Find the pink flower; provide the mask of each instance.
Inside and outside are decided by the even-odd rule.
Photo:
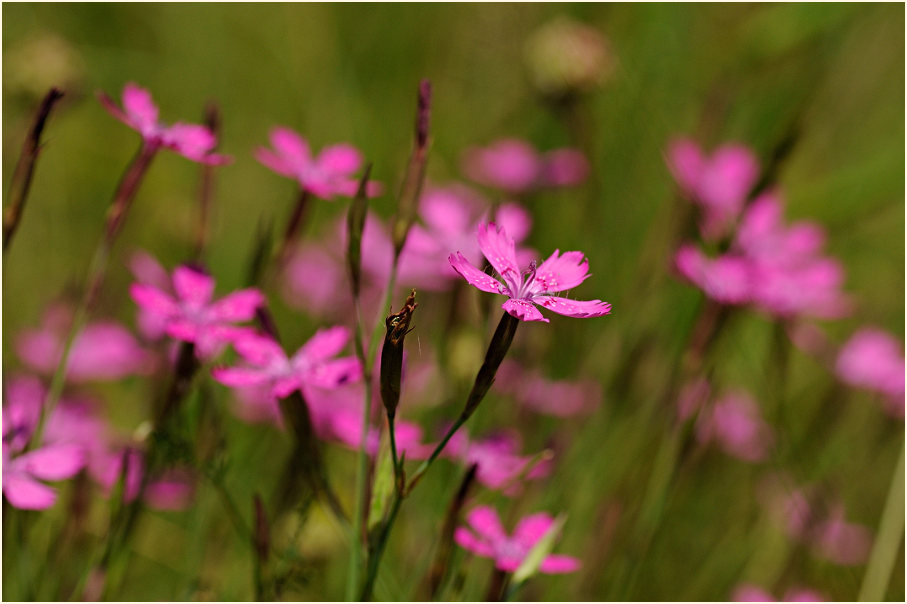
[[[552,295],[576,287],[588,277],[588,264],[582,252],[566,252],[562,254],[557,250],[537,268],[532,262],[527,272],[522,275],[517,261],[514,242],[502,227],[498,227],[493,223],[482,224],[478,228],[478,239],[479,247],[490,264],[503,279],[503,283],[481,271],[469,262],[462,253],[450,254],[449,262],[470,284],[485,292],[502,294],[509,298],[501,307],[518,320],[549,322],[535,306],[537,304],[563,315],[582,318],[610,315],[611,305],[600,300],[578,301]]]
[[[870,531],[864,526],[846,521],[843,506],[837,505],[833,509],[828,517],[815,527],[812,538],[814,543],[820,554],[837,564],[850,566],[862,564],[867,559],[872,546],[872,537]]]
[[[460,460],[466,467],[478,463],[477,479],[480,483],[493,490],[503,490],[504,494],[511,496],[518,494],[521,489],[517,481],[527,470],[533,457],[519,455],[520,439],[516,433],[501,433],[479,440],[470,441],[464,431],[460,430],[452,437],[443,453],[447,457]],[[546,476],[550,467],[546,464],[540,464],[526,472],[526,479],[537,479]]]
[[[501,524],[497,511],[488,506],[479,506],[470,511],[467,517],[469,528],[457,527],[454,537],[458,545],[480,556],[494,559],[497,569],[508,572],[515,572],[538,541],[544,536],[554,523],[554,519],[546,513],[539,513],[524,517],[517,525],[512,536],[508,536]],[[539,570],[544,573],[554,574],[574,572],[580,568],[580,561],[573,557],[562,555],[550,554],[542,562]]]
[[[886,332],[873,328],[863,328],[854,333],[840,351],[837,358],[836,369],[839,378],[846,383],[856,387],[864,388],[878,392],[887,397],[886,409],[893,415],[904,418],[905,364],[900,342]]]
[[[67,377],[70,382],[80,382],[96,380],[115,380],[128,375],[150,373],[154,368],[154,358],[143,349],[128,330],[113,321],[99,321],[88,325],[79,333],[73,343],[68,360]],[[69,311],[62,308],[52,308],[47,312],[41,329],[25,331],[16,339],[16,351],[28,367],[48,376],[54,372],[60,360],[70,317]]]
[[[698,249],[688,244],[682,246],[676,254],[675,263],[679,273],[713,299],[723,304],[749,304],[774,316],[785,318],[802,317],[837,318],[849,313],[851,302],[841,291],[845,276],[839,262],[821,255],[824,233],[820,227],[811,223],[801,222],[786,226],[781,223],[781,200],[773,193],[766,193],[754,201],[745,212],[730,250],[714,259],[708,258]]]
[[[15,508],[36,510],[45,509],[52,506],[56,500],[56,493],[53,489],[40,481],[56,481],[72,478],[85,464],[84,452],[79,445],[65,444],[48,445],[17,456],[4,440],[3,448],[2,490],[5,497]]]
[[[475,182],[516,194],[522,193],[541,187],[561,187],[579,184],[587,177],[589,169],[588,163],[585,158],[579,151],[572,149],[560,149],[541,155],[527,143],[516,139],[500,140],[485,148],[468,149],[463,158],[463,170]]]
[[[726,395],[718,401],[700,417],[697,433],[700,442],[714,441],[727,453],[745,461],[754,462],[763,460],[767,457],[773,438],[770,427],[761,419],[758,406],[748,394],[741,392],[735,392]]]
[[[56,481],[72,478],[86,463],[86,453],[83,447],[75,442],[62,442],[49,439],[50,425],[56,420],[59,426],[59,406],[48,420],[48,426],[42,446],[28,452],[24,450],[36,427],[45,392],[42,384],[35,378],[17,377],[8,381],[5,389],[6,403],[3,408],[2,435],[2,491],[7,500],[16,508],[38,510],[51,507],[56,502],[56,491],[40,481]]]
[[[158,120],[158,109],[148,91],[132,83],[127,83],[122,94],[122,110],[107,94],[99,93],[99,100],[107,111],[117,119],[139,132],[142,136],[146,145],[156,148],[161,147],[169,149],[193,161],[214,165],[227,163],[232,160],[226,156],[212,153],[217,144],[216,136],[206,127],[201,125],[178,123],[168,126]]]
[[[739,215],[750,191],[755,184],[759,174],[759,163],[752,151],[743,145],[729,144],[718,148],[711,157],[705,157],[696,143],[688,139],[678,139],[669,144],[667,163],[682,191],[703,209],[701,231],[706,239],[713,240],[723,236]]]
[[[537,412],[559,417],[567,417],[588,412],[601,401],[602,394],[601,385],[593,380],[574,381],[566,380],[548,380],[537,372],[520,367],[516,362],[505,359],[497,373],[494,387],[497,391],[512,396],[522,405]]]
[[[138,283],[150,285],[172,296],[174,295],[170,276],[164,268],[153,256],[143,251],[137,251],[132,254],[128,263],[129,268]],[[166,335],[167,317],[156,312],[147,310],[143,306],[138,306],[137,324],[138,330],[146,339],[154,341],[162,338]]]
[[[145,471],[145,461],[141,451],[130,446],[122,447],[111,446],[103,455],[95,457],[89,465],[89,471],[93,479],[101,486],[108,498],[123,474],[124,461],[128,464],[123,484],[123,497],[126,502],[134,501],[138,497]],[[186,469],[173,469],[165,472],[157,478],[149,481],[146,486],[143,501],[153,508],[167,511],[184,509],[190,505],[194,493],[193,478]]]
[[[354,196],[358,187],[358,182],[354,175],[362,166],[362,157],[359,151],[350,145],[342,144],[326,147],[317,157],[313,157],[307,141],[294,131],[283,127],[271,130],[270,140],[274,150],[259,146],[254,155],[259,162],[280,175],[296,179],[302,189],[322,199],[332,199],[335,195]],[[367,188],[368,196],[376,196],[381,194],[381,184],[369,181]]]
[[[732,600],[738,602],[773,602],[777,600],[766,590],[751,584],[741,584],[733,591]],[[823,596],[817,592],[808,588],[796,587],[792,587],[786,591],[781,601],[790,602],[819,602],[824,601]]]
[[[190,266],[180,266],[174,270],[172,279],[173,295],[149,283],[133,283],[130,288],[131,297],[139,306],[158,318],[165,327],[167,334],[174,339],[195,344],[198,355],[204,359],[218,353],[222,346],[244,330],[231,324],[252,319],[257,308],[265,303],[265,298],[257,289],[251,288],[237,291],[213,302],[214,279]]]
[[[212,375],[215,379],[230,387],[268,386],[272,397],[279,399],[286,397],[304,385],[308,385],[331,388],[359,378],[361,370],[358,360],[354,357],[333,358],[345,347],[350,337],[349,330],[342,326],[320,330],[290,358],[272,338],[251,333],[242,334],[234,339],[233,346],[246,363],[246,366],[213,369]]]

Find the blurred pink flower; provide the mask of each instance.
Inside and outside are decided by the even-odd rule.
[[[459,430],[450,440],[442,454],[451,459],[458,460],[465,466],[478,464],[476,477],[479,482],[490,489],[499,490],[510,497],[516,495],[522,490],[518,478],[537,479],[546,476],[551,468],[549,464],[541,463],[530,469],[529,464],[534,459],[530,456],[522,456],[518,454],[521,444],[519,436],[516,432],[507,432],[495,434],[480,440],[470,440],[465,431]]]
[[[140,250],[133,253],[127,265],[138,283],[150,285],[174,297],[174,294],[170,276],[161,264],[152,256],[146,252]],[[156,312],[147,310],[143,306],[138,306],[137,323],[138,330],[146,339],[154,341],[162,338],[166,335],[167,317]]]
[[[242,388],[266,385],[270,387],[270,397],[278,399],[284,398],[305,385],[333,388],[345,383],[358,380],[361,376],[360,362],[354,357],[335,358],[346,345],[350,338],[349,330],[344,327],[334,327],[320,330],[291,357],[287,356],[279,344],[269,337],[248,332],[240,335],[233,340],[233,346],[246,363],[246,366],[215,368],[212,372],[214,379],[228,386]]]
[[[697,437],[702,443],[715,442],[727,453],[742,460],[752,462],[762,461],[767,457],[773,438],[771,428],[761,419],[758,406],[748,394],[741,392],[732,392],[724,396],[713,404],[710,408],[706,408],[700,417],[697,428]]]
[[[320,198],[328,200],[337,195],[354,196],[358,187],[358,182],[354,175],[360,168],[363,162],[360,152],[349,144],[339,144],[324,148],[317,157],[313,157],[308,142],[295,132],[287,128],[279,127],[272,130],[269,136],[273,150],[260,146],[255,152],[255,156],[258,161],[278,174],[295,179],[302,189]],[[367,195],[376,196],[381,194],[381,184],[372,181],[367,184]]]
[[[216,301],[212,301],[214,286],[213,278],[191,267],[181,266],[174,270],[172,279],[173,293],[169,293],[149,283],[133,283],[130,288],[131,297],[139,306],[158,318],[166,327],[167,334],[174,339],[194,343],[199,357],[208,358],[218,353],[224,345],[247,329],[236,327],[233,323],[252,319],[257,308],[265,303],[265,297],[256,289],[252,288],[236,291]]]
[[[601,385],[597,381],[591,380],[574,381],[568,380],[548,380],[536,371],[528,370],[522,367],[514,361],[505,359],[498,371],[493,387],[499,392],[513,397],[522,405],[537,412],[559,417],[568,417],[589,412],[601,401],[602,395]]]
[[[825,235],[819,226],[805,222],[795,223],[788,227],[781,224],[781,200],[775,193],[766,193],[751,203],[743,215],[737,234],[728,252],[712,260],[691,244],[682,245],[675,257],[675,264],[680,274],[711,298],[723,304],[749,304],[774,316],[790,319],[796,317],[838,318],[850,312],[851,302],[841,290],[844,279],[843,269],[836,260],[820,255]]]
[[[112,321],[97,321],[84,327],[74,340],[68,359],[67,379],[72,382],[79,382],[99,380],[115,380],[131,374],[148,374],[154,370],[154,357],[142,348],[131,333],[124,327]],[[41,329],[24,331],[16,338],[16,351],[29,368],[46,375],[54,373],[60,360],[71,314],[66,308],[52,308],[46,313]]]
[[[729,144],[719,147],[710,157],[706,157],[698,145],[690,139],[678,139],[670,142],[667,153],[667,163],[681,190],[695,203],[701,207],[703,216],[700,226],[704,239],[714,240],[725,235],[739,215],[750,192],[759,176],[759,164],[753,152],[743,145]]]
[[[836,505],[827,517],[814,528],[812,539],[819,553],[836,564],[852,566],[862,564],[868,557],[872,544],[872,537],[870,531],[864,526],[846,521],[843,506]]]
[[[732,595],[732,600],[738,602],[773,602],[777,600],[766,590],[751,584],[740,584],[734,591]],[[786,591],[781,601],[790,602],[820,602],[824,601],[823,596],[814,590],[800,587],[793,587]]]
[[[538,304],[562,315],[582,318],[602,316],[610,313],[611,305],[600,300],[578,301],[551,295],[576,287],[588,277],[588,264],[582,252],[566,252],[561,255],[557,250],[538,267],[531,263],[527,272],[522,275],[517,261],[514,242],[503,228],[490,223],[478,226],[478,244],[486,259],[502,278],[504,284],[474,266],[460,253],[449,255],[449,262],[470,284],[485,292],[502,294],[509,298],[501,307],[517,319],[528,321],[540,321],[549,322],[534,305]]]
[[[158,110],[149,92],[133,83],[127,83],[122,93],[122,109],[108,96],[101,91],[97,96],[106,110],[117,119],[139,132],[143,138],[145,145],[155,148],[163,147],[171,150],[193,161],[214,165],[227,163],[231,161],[229,157],[212,152],[217,144],[216,135],[206,127],[201,125],[178,123],[169,126],[158,120]]]
[[[512,536],[508,536],[501,523],[497,512],[489,506],[478,506],[470,511],[467,517],[468,527],[457,527],[454,537],[458,545],[480,556],[493,559],[497,568],[507,572],[515,572],[538,541],[544,536],[554,523],[554,519],[546,513],[538,513],[527,516],[519,521]],[[550,553],[542,562],[539,568],[540,572],[553,574],[574,572],[580,568],[580,561],[574,557]]]
[[[742,304],[750,300],[751,292],[750,265],[745,258],[726,255],[713,259],[708,258],[695,246],[684,243],[675,255],[675,264],[680,274],[704,292],[709,298],[724,304]]]
[[[40,510],[50,507],[56,502],[56,493],[54,489],[46,485],[40,481],[57,481],[70,478],[79,472],[85,463],[84,451],[80,446],[71,444],[51,444],[19,455],[6,444],[6,436],[4,433],[2,476],[2,492],[12,506],[22,509]]]
[[[86,462],[86,452],[83,446],[75,441],[80,434],[76,426],[69,426],[72,433],[67,441],[53,438],[51,427],[60,428],[62,401],[48,419],[48,428],[45,432],[43,441],[33,450],[25,452],[25,448],[37,425],[45,390],[40,381],[33,377],[17,376],[7,379],[4,390],[5,400],[2,417],[2,488],[4,496],[15,508],[39,510],[49,508],[56,502],[56,491],[40,481],[57,481],[70,478],[79,472]]]
[[[904,418],[905,384],[905,363],[900,343],[891,335],[875,328],[863,328],[854,333],[841,349],[837,357],[836,370],[840,379],[849,385],[879,392],[886,397],[886,411],[897,417]]]
[[[123,499],[127,502],[134,501],[139,494],[145,470],[144,456],[141,451],[131,446],[119,447],[111,445],[103,455],[95,458],[89,465],[89,473],[105,492],[106,496],[110,496],[117,482],[122,477],[124,461],[128,464],[126,474],[123,478]],[[184,509],[190,505],[194,492],[194,480],[188,470],[178,468],[165,471],[161,476],[148,482],[146,486],[143,501],[153,508],[167,511]]]
[[[542,155],[527,143],[516,139],[502,139],[485,148],[473,148],[466,151],[462,163],[464,172],[475,182],[514,194],[524,193],[542,187],[559,187],[572,186],[580,183],[587,177],[589,169],[588,163],[582,153],[573,149],[559,149]]]

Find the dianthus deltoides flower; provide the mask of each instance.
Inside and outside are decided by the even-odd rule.
[[[527,271],[522,272],[517,262],[514,241],[502,227],[498,227],[493,223],[481,223],[478,228],[478,243],[483,254],[502,279],[503,283],[474,266],[459,252],[449,255],[449,262],[470,284],[485,292],[502,294],[509,298],[501,305],[505,311],[519,320],[549,322],[534,305],[540,305],[562,315],[581,318],[602,316],[610,314],[611,304],[599,300],[581,301],[552,295],[576,287],[588,277],[588,264],[582,252],[574,251],[562,253],[557,250],[539,266],[531,262]]]
[[[206,358],[218,352],[221,347],[244,329],[232,324],[252,319],[257,308],[265,303],[265,298],[261,292],[253,288],[236,291],[218,300],[212,300],[215,283],[213,278],[194,268],[181,265],[174,270],[172,278],[173,293],[166,292],[149,283],[133,283],[130,288],[131,297],[139,306],[158,319],[170,337],[195,344],[199,357]]]
[[[852,335],[839,352],[836,363],[836,372],[841,380],[853,386],[864,388],[878,392],[885,396],[885,409],[894,416],[904,418],[905,370],[904,359],[899,342],[892,336],[885,332],[875,328],[862,328]]]
[[[484,148],[473,148],[466,151],[462,162],[464,171],[473,181],[513,194],[525,193],[541,187],[561,187],[577,185],[587,178],[589,169],[588,162],[580,151],[567,148],[559,149],[543,154],[539,153],[530,145],[524,141],[516,139],[502,139]]]
[[[467,522],[470,528],[458,527],[455,532],[454,537],[458,545],[480,556],[494,559],[497,568],[507,572],[515,572],[531,550],[553,525],[554,519],[546,513],[538,513],[524,517],[517,525],[511,537],[506,533],[495,510],[488,506],[477,506],[467,515]],[[552,574],[573,572],[579,569],[580,561],[573,557],[562,555],[550,554],[542,562],[539,568],[540,572]]]
[[[346,144],[338,144],[324,148],[318,156],[313,155],[307,141],[294,131],[283,127],[273,128],[270,134],[270,139],[273,149],[259,147],[254,154],[258,161],[280,175],[295,179],[302,190],[329,201],[336,195],[354,196],[358,187],[358,180],[353,176],[363,164],[362,154],[353,146]],[[371,181],[367,185],[366,191],[369,196],[375,196],[381,194],[381,184]]]
[[[171,150],[193,161],[213,165],[231,162],[228,156],[212,153],[217,144],[217,139],[214,133],[205,126],[195,124],[175,123],[169,126],[158,120],[158,107],[154,104],[150,92],[132,83],[126,83],[122,96],[122,109],[109,96],[102,92],[98,93],[98,98],[106,110],[116,118],[140,133],[146,145],[155,149],[163,147]]]

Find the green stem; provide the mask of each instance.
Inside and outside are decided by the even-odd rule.
[[[390,513],[382,529],[381,535],[376,543],[374,550],[370,552],[366,577],[365,581],[361,590],[359,600],[364,601],[370,600],[382,556],[387,543],[391,528],[395,520],[402,501],[402,494],[396,489]]]
[[[901,454],[893,476],[874,545],[869,560],[858,597],[858,601],[880,601],[884,599],[904,533],[905,509],[905,455],[903,444]]]

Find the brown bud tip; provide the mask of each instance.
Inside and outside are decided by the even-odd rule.
[[[385,408],[389,418],[393,418],[400,399],[403,357],[403,346],[405,337],[411,329],[410,324],[414,310],[418,306],[415,301],[416,291],[412,290],[400,312],[389,314],[386,319],[386,334],[382,350],[380,374],[380,391]]]
[[[431,82],[427,79],[423,79],[420,83],[418,93],[416,131],[417,147],[423,149],[427,144],[429,132],[430,120],[431,88]]]

